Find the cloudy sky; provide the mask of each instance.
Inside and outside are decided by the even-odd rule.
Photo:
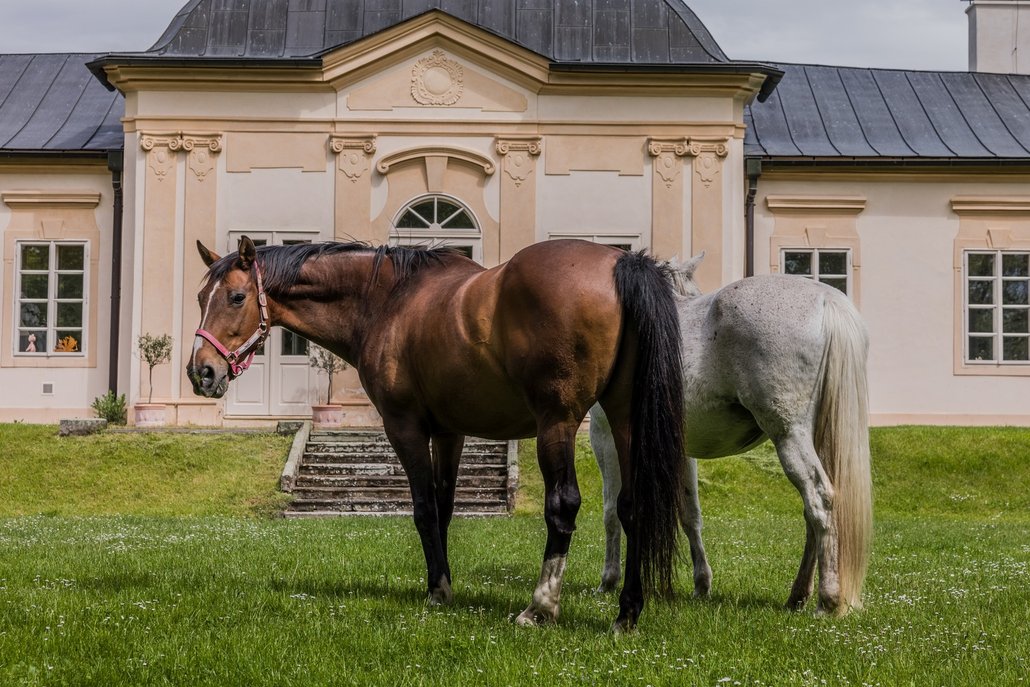
[[[939,70],[964,70],[967,66],[967,25],[964,10],[968,3],[957,0],[686,0],[731,58],[776,61]],[[25,52],[93,52],[146,50],[156,40],[186,0],[0,0],[0,53]]]

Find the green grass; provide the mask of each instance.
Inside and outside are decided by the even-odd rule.
[[[254,517],[253,505],[274,499],[276,460],[256,458],[262,445],[281,462],[287,443],[276,436],[216,438],[190,435],[122,435],[70,440],[53,438],[54,428],[0,426],[0,465],[5,471],[0,538],[0,685],[322,685],[608,684],[627,685],[1027,685],[1030,614],[1030,430],[899,428],[873,432],[877,527],[864,611],[839,620],[780,610],[799,559],[803,535],[800,502],[765,446],[748,456],[703,463],[701,473],[706,540],[715,576],[712,600],[649,603],[637,634],[615,638],[608,631],[617,609],[616,597],[594,594],[603,555],[599,477],[582,445],[578,473],[584,497],[557,626],[530,630],[515,627],[511,620],[527,603],[537,576],[544,539],[540,482],[530,446],[522,451],[523,486],[515,518],[455,521],[450,544],[456,603],[447,609],[425,607],[422,552],[409,518],[291,521]],[[72,469],[76,454],[101,466],[110,481],[134,480],[140,499],[111,506],[113,495],[89,497],[95,485]],[[200,475],[200,484],[225,480],[242,486],[197,500],[181,487]],[[46,499],[25,492],[20,484],[49,485]],[[233,444],[256,441],[231,458]],[[156,467],[149,480],[136,473]]]

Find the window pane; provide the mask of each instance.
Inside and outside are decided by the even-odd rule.
[[[83,299],[83,274],[58,274],[57,279],[57,297],[63,299]]]
[[[21,276],[21,298],[26,299],[48,299],[48,286],[49,280],[48,275],[44,274],[37,275],[25,274]]]
[[[819,281],[829,286],[836,288],[846,295],[847,293],[847,278],[821,278]]]
[[[464,211],[460,211],[458,214],[448,219],[443,226],[453,229],[475,229],[475,226],[470,216]]]
[[[412,206],[411,209],[427,220],[430,223],[437,221],[437,217],[435,207],[435,199],[430,199]]]
[[[812,275],[812,252],[784,252],[784,273],[788,274],[805,275]]]
[[[977,361],[989,361],[994,360],[993,347],[994,349],[994,337],[969,337],[969,359]]]
[[[57,269],[62,270],[84,270],[84,245],[57,245]]]
[[[1002,275],[1013,277],[1025,277],[1030,276],[1030,254],[1007,254],[1002,256]]]
[[[1030,333],[1030,312],[1026,309],[1013,309],[1005,308],[1002,315],[1003,324],[1002,331],[1005,333]]]
[[[994,333],[994,309],[970,309],[969,314],[969,332],[974,333]]]
[[[826,275],[847,275],[847,254],[844,252],[819,252],[819,273]]]
[[[448,248],[452,249],[472,260],[473,255],[473,251],[471,246],[463,245],[449,244]]]
[[[307,356],[309,343],[308,340],[288,330],[282,330],[281,345],[283,355],[302,355]]]
[[[994,302],[994,281],[978,281],[970,280],[968,286],[968,302],[971,304],[992,305]]]
[[[22,270],[49,270],[49,245],[26,245],[22,247]]]
[[[453,215],[461,210],[461,208],[453,203],[443,199],[437,199],[437,214],[435,219],[438,223],[442,224]]]
[[[56,333],[57,341],[54,347],[54,352],[64,352],[68,353],[75,352],[81,352],[81,330],[58,330]]]
[[[47,324],[47,314],[48,312],[46,303],[21,303],[21,310],[20,325],[24,327],[45,327]]]
[[[994,276],[994,266],[995,254],[986,254],[968,253],[969,276],[982,276],[980,277]]]
[[[82,327],[82,303],[57,303],[57,327]]]
[[[424,229],[428,227],[429,223],[414,212],[409,209],[401,217],[396,224],[396,228],[409,229]]]
[[[1007,281],[1003,282],[1003,304],[1010,305],[1026,305],[1030,296],[1028,293],[1028,282],[1023,280],[1016,281]]]
[[[47,343],[46,332],[42,330],[36,331],[22,331],[19,335],[18,351],[30,353],[45,353],[47,350]]]
[[[1026,337],[1003,337],[1003,360],[1010,361],[1025,361],[1030,360],[1030,338]]]

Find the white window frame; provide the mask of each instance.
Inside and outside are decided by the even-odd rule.
[[[1007,367],[1030,366],[1030,360],[1003,360],[1005,336],[1030,339],[1030,333],[1003,333],[1003,315],[1005,309],[1026,310],[1030,318],[1030,304],[1005,304],[1001,302],[1005,281],[1030,281],[1030,277],[1006,277],[1002,275],[1003,255],[1026,255],[1030,260],[1030,250],[982,249],[976,248],[963,251],[962,264],[962,300],[963,364],[978,367]],[[971,281],[985,282],[990,281],[993,285],[994,303],[987,305],[969,303],[969,285]],[[990,277],[971,276],[969,268],[969,259],[971,255],[994,255],[994,275]],[[972,310],[993,310],[992,333],[971,332],[969,326],[969,315]],[[970,338],[993,338],[993,360],[971,359]]]
[[[89,311],[90,281],[90,242],[86,240],[51,240],[29,239],[15,241],[15,276],[12,350],[14,357],[30,359],[53,358],[85,358],[87,354],[87,343],[90,333]],[[47,321],[45,327],[23,327],[21,323],[21,306],[23,302],[40,300],[38,299],[22,299],[22,264],[23,246],[49,246],[48,268]],[[77,274],[81,272],[83,278],[81,303],[82,311],[82,323],[79,341],[79,350],[75,352],[59,352],[52,350],[57,342],[57,332],[60,328],[56,324],[58,304],[64,302],[79,302],[79,299],[61,299],[57,297],[58,274]],[[57,270],[57,246],[83,246],[83,270]],[[45,329],[47,338],[44,351],[28,352],[20,350],[20,332],[27,330]],[[31,270],[31,274],[43,274],[42,270]]]
[[[390,246],[417,246],[470,248],[473,261],[483,264],[483,245],[481,224],[478,218],[469,206],[456,197],[441,193],[422,194],[405,203],[396,214],[391,223],[389,242]],[[431,199],[441,199],[458,207],[466,213],[472,221],[474,228],[470,229],[446,228],[435,223],[425,228],[398,228],[397,223],[408,210]]]
[[[622,246],[629,246],[631,251],[637,251],[643,249],[641,234],[633,234],[595,233],[593,234],[575,233],[551,233],[548,237],[549,240],[571,239],[577,239],[589,241],[603,245]]]
[[[810,253],[812,257],[812,274],[808,275],[795,274],[792,276],[801,276],[824,284],[823,278],[839,279],[843,276],[846,280],[846,288],[845,295],[852,298],[854,292],[853,283],[853,277],[854,271],[853,267],[852,250],[847,247],[832,247],[828,246],[816,247],[794,247],[780,246],[780,254],[779,269],[781,274],[789,274],[786,270],[786,253]],[[844,253],[846,261],[845,275],[823,273],[820,267],[820,253]]]

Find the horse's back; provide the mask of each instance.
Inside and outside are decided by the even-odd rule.
[[[701,449],[697,457],[716,457],[703,454],[727,455],[741,451],[770,434],[776,434],[793,425],[810,421],[826,344],[823,320],[828,301],[844,301],[853,310],[848,299],[837,290],[804,278],[779,275],[765,275],[744,279],[688,302],[681,309],[681,325],[685,336],[684,367],[687,400],[688,433],[698,435],[693,443],[688,435],[688,447]]]
[[[403,351],[403,374],[410,382],[409,394],[420,398],[440,426],[479,436],[507,438],[532,435],[541,405],[557,400],[556,406],[586,412],[611,376],[621,336],[621,307],[614,288],[613,268],[621,252],[610,247],[582,241],[549,241],[524,248],[508,262],[490,269],[449,274],[446,268],[437,276],[426,274],[421,285],[408,294],[406,328],[390,330]]]

